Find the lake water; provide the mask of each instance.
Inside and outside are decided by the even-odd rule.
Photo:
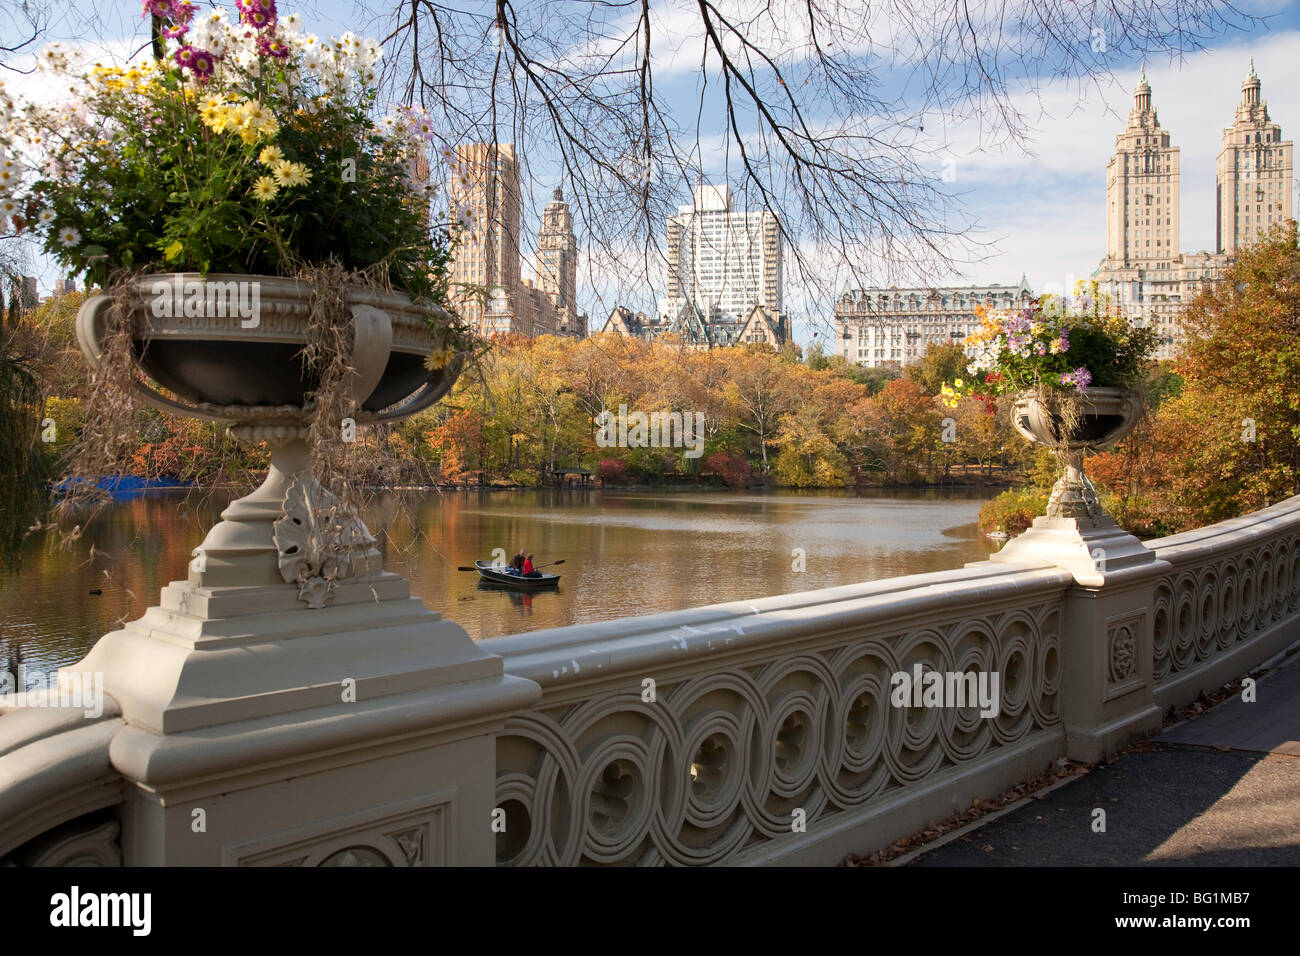
[[[366,509],[365,520],[382,544],[386,569],[407,575],[415,595],[480,639],[538,629],[766,596],[956,567],[985,557],[996,548],[975,530],[979,505],[996,492],[985,489],[852,493],[771,493],[607,491],[423,492],[379,499]],[[229,497],[161,492],[114,503],[89,526],[83,540],[64,551],[53,540],[29,539],[21,572],[0,579],[0,645],[20,644],[28,667],[52,668],[77,662],[101,635],[141,615],[168,581],[183,579],[191,556]],[[558,589],[532,594],[480,589],[477,574],[455,570],[500,548],[509,556],[522,546],[534,553],[538,564],[564,559]],[[806,571],[793,571],[795,549],[802,549]]]

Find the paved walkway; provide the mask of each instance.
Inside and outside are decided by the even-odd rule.
[[[1265,675],[1257,683],[1257,703],[1243,703],[1238,696],[1121,756],[1115,763],[1097,768],[1078,779],[911,861],[912,866],[1104,866],[1133,865],[1300,866],[1300,657]],[[1096,809],[1105,810],[1105,832],[1093,832]]]

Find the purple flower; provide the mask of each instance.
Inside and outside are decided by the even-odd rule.
[[[1088,386],[1092,379],[1091,373],[1085,367],[1080,367],[1073,372],[1061,374],[1060,381],[1063,386],[1070,385],[1074,385],[1080,392]]]
[[[173,12],[173,5],[171,0],[144,0],[143,5],[143,15],[155,15],[161,18],[167,18],[171,16]]]
[[[211,52],[200,50],[196,50],[192,61],[190,67],[196,76],[201,80],[208,80],[214,71],[215,63],[215,57]]]
[[[283,59],[288,57],[289,50],[286,44],[267,31],[259,35],[257,41],[257,50],[261,56]]]
[[[162,31],[163,36],[169,39],[179,40],[189,31],[189,27],[183,24],[179,24],[166,27]]]
[[[240,14],[240,21],[261,30],[275,25],[277,18],[277,10],[274,0],[236,0],[236,5]]]

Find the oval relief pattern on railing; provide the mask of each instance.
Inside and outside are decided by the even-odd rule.
[[[499,865],[714,864],[806,826],[807,831],[949,768],[977,760],[1040,729],[1059,723],[1060,604],[1053,600],[1028,608],[932,625],[900,635],[846,638],[829,649],[813,638],[801,654],[780,646],[780,658],[743,660],[711,669],[699,662],[672,675],[628,675],[628,690],[538,708],[510,719],[498,740],[497,802],[505,828],[497,835]],[[891,676],[912,671],[915,664],[944,673],[996,671],[1000,678],[1000,714],[982,718],[978,708],[899,708],[891,705]],[[647,703],[640,692],[642,676],[656,677],[657,701]]]
[[[1300,610],[1300,532],[1290,529],[1263,542],[1202,565],[1180,565],[1157,584],[1155,592],[1153,637],[1154,677],[1156,681],[1193,668]]]

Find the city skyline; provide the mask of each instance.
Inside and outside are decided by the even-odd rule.
[[[945,125],[942,115],[923,118],[927,133],[932,130],[935,174],[950,179],[949,188],[964,199],[980,226],[972,235],[998,245],[1000,253],[934,281],[947,285],[1006,283],[1023,273],[1035,289],[1067,285],[1088,275],[1105,252],[1106,200],[1096,187],[1113,147],[1115,130],[1127,112],[1141,63],[1115,62],[1113,75],[1082,83],[1075,78],[1051,80],[1034,93],[1023,92],[1014,100],[1029,122],[1028,150],[982,150],[979,124]],[[1215,252],[1214,173],[1224,118],[1235,107],[1237,86],[1252,57],[1267,86],[1270,110],[1284,121],[1300,114],[1300,61],[1287,53],[1300,41],[1300,12],[1275,3],[1247,3],[1250,12],[1270,17],[1262,28],[1220,40],[1175,62],[1146,62],[1148,80],[1161,94],[1161,123],[1177,132],[1182,165],[1181,248]],[[593,263],[602,273],[610,258],[594,263],[588,246],[581,244],[576,279],[576,302],[598,322],[618,303],[651,312],[663,290],[637,282],[619,284],[591,274]],[[825,338],[835,297],[848,283],[838,275],[830,292],[808,288],[787,261],[785,304],[793,338],[806,346],[817,331]],[[546,203],[557,185],[568,187],[559,171],[538,158],[536,169],[525,170],[521,199],[523,241],[528,255]],[[63,276],[43,254],[34,264],[42,294],[47,294]],[[321,31],[346,22],[345,8],[327,3],[316,13]],[[706,173],[716,181],[725,178],[723,154],[704,150]],[[135,53],[139,43],[104,37],[101,51]],[[44,83],[40,74],[5,78],[12,90]],[[663,73],[664,82],[684,82],[685,66],[674,64],[681,71]],[[580,235],[587,210],[574,205],[575,226]],[[682,197],[689,194],[688,182],[681,183]]]

